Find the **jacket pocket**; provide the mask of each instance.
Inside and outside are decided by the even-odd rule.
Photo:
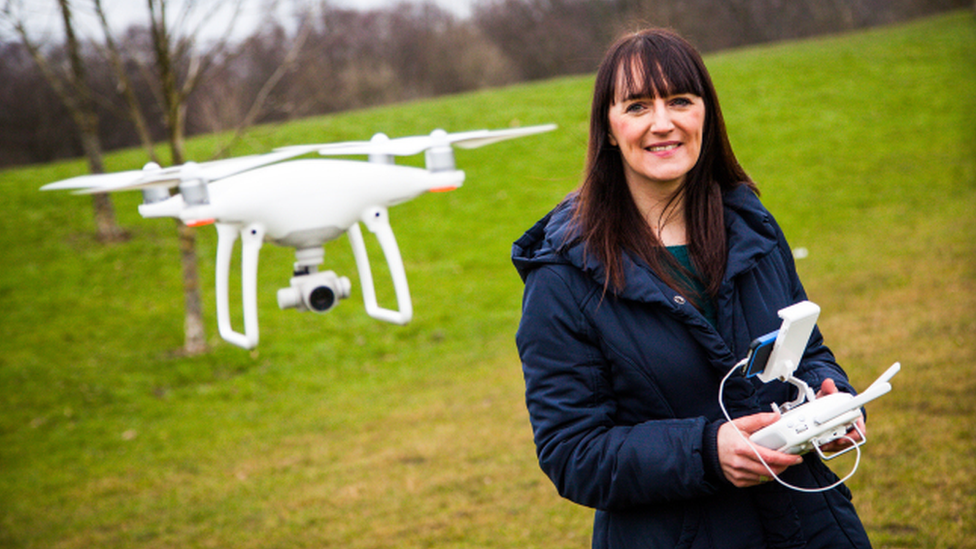
[[[665,505],[644,507],[626,511],[597,511],[595,515],[593,545],[593,549],[696,549],[708,547],[704,542],[707,537],[702,532],[703,526],[702,511],[695,505],[679,502],[675,502]]]

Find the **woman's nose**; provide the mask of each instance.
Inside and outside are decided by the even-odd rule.
[[[655,105],[652,115],[652,122],[650,130],[654,133],[667,133],[674,129],[674,125],[671,118],[670,113],[664,105]]]

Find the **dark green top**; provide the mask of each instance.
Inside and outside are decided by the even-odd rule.
[[[683,283],[694,290],[697,295],[695,299],[690,300],[699,306],[701,312],[708,322],[714,327],[716,323],[716,313],[713,301],[708,296],[706,289],[702,283],[692,262],[686,245],[668,246],[667,249],[685,270],[672,273],[675,276]]]

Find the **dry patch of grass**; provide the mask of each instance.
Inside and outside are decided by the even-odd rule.
[[[850,482],[858,507],[876,547],[976,547],[976,525],[973,520],[976,497],[976,426],[976,284],[976,210],[963,207],[952,223],[934,224],[919,223],[911,239],[900,239],[892,245],[884,244],[878,254],[865,258],[855,276],[824,277],[815,284],[810,294],[822,299],[826,311],[821,324],[842,364],[846,366],[856,387],[863,388],[895,360],[902,362],[902,370],[893,380],[894,391],[867,406],[869,439],[859,471]],[[976,204],[976,191],[964,197],[963,204]],[[836,470],[849,470],[849,460]]]

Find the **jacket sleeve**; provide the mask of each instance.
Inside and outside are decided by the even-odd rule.
[[[573,282],[573,277],[578,275],[567,267],[547,266],[535,270],[527,277],[521,323],[516,337],[526,383],[526,398],[540,465],[563,497],[585,506],[608,510],[688,499],[713,493],[724,480],[719,476],[715,438],[720,423],[711,423],[702,418],[652,420],[634,425],[617,425],[614,420],[617,405],[612,393],[609,372],[596,338],[580,309],[586,299],[602,299],[598,290]]]

